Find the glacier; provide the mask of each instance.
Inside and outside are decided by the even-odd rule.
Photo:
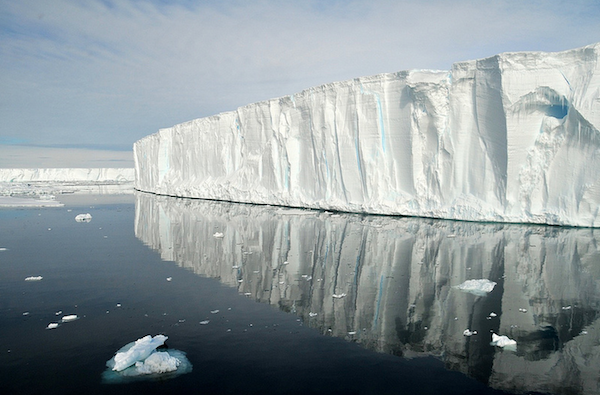
[[[292,95],[246,105],[235,110],[179,124],[140,139],[134,144],[135,188],[142,191],[173,196],[364,213],[426,217],[476,221],[531,223],[591,227],[600,227],[600,43],[561,52],[521,52],[505,53],[482,59],[454,63],[450,71],[416,70],[387,73],[317,86]]]

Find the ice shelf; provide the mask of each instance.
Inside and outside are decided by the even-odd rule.
[[[450,71],[412,70],[358,78],[311,88],[296,94],[247,105],[236,110],[179,124],[143,138],[134,144],[135,186],[138,190],[167,195],[332,210],[478,221],[513,222],[595,227],[600,226],[600,43],[576,49],[554,53],[532,52],[505,53],[483,59],[455,63]]]

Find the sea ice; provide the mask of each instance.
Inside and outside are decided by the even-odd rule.
[[[89,222],[93,219],[92,218],[91,214],[87,213],[85,214],[79,214],[75,217],[75,221],[80,222]]]
[[[177,350],[167,350],[157,351],[156,348],[162,346],[167,339],[165,335],[158,335],[154,337],[148,335],[133,342],[128,344],[119,350],[107,363],[108,368],[103,374],[103,380],[108,383],[121,383],[136,379],[153,378],[169,378],[192,371],[192,366],[184,352]]]
[[[492,333],[492,341],[490,344],[494,346],[500,347],[505,349],[508,350],[516,351],[517,346],[517,342],[515,340],[511,339],[504,335],[500,336],[494,333]]]
[[[149,335],[141,338],[132,343],[130,343],[118,351],[111,361],[113,361],[112,365],[112,370],[117,371],[121,371],[133,365],[138,361],[142,361],[149,357],[152,352],[158,347],[163,345],[168,338],[163,335],[156,335],[154,338]]]
[[[455,288],[465,292],[471,293],[478,296],[483,296],[487,294],[492,291],[496,284],[496,283],[486,279],[471,279],[473,280],[468,280],[457,286]]]

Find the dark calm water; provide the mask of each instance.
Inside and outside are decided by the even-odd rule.
[[[180,199],[139,194],[121,199],[108,196],[65,197],[66,207],[38,209],[0,209],[0,249],[0,292],[0,394],[188,393],[215,394],[466,394],[543,392],[600,394],[600,271],[599,232],[588,229],[466,223],[339,214]],[[167,347],[184,351],[193,366],[192,372],[172,379],[106,385],[101,379],[107,362],[120,347],[147,334],[167,334]],[[453,288],[468,279],[488,279],[498,283],[490,294],[481,297]],[[518,340],[517,352],[507,351],[490,345],[491,331]],[[81,318],[48,331],[45,326],[66,314],[76,314]],[[75,215],[89,212],[94,217],[90,223],[75,222]],[[23,281],[28,276],[43,276],[42,281]],[[464,337],[464,329],[478,330],[476,335]]]

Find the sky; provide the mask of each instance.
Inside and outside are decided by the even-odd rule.
[[[309,1],[262,0],[244,1],[212,0],[193,1],[139,0],[0,0],[0,167],[133,167],[131,149],[135,141],[160,129],[193,119],[231,110],[250,103],[291,94],[321,84],[364,76],[410,69],[434,69],[449,70],[454,62],[487,57],[504,52],[527,51],[560,51],[600,42],[600,0],[431,0],[337,0]]]

